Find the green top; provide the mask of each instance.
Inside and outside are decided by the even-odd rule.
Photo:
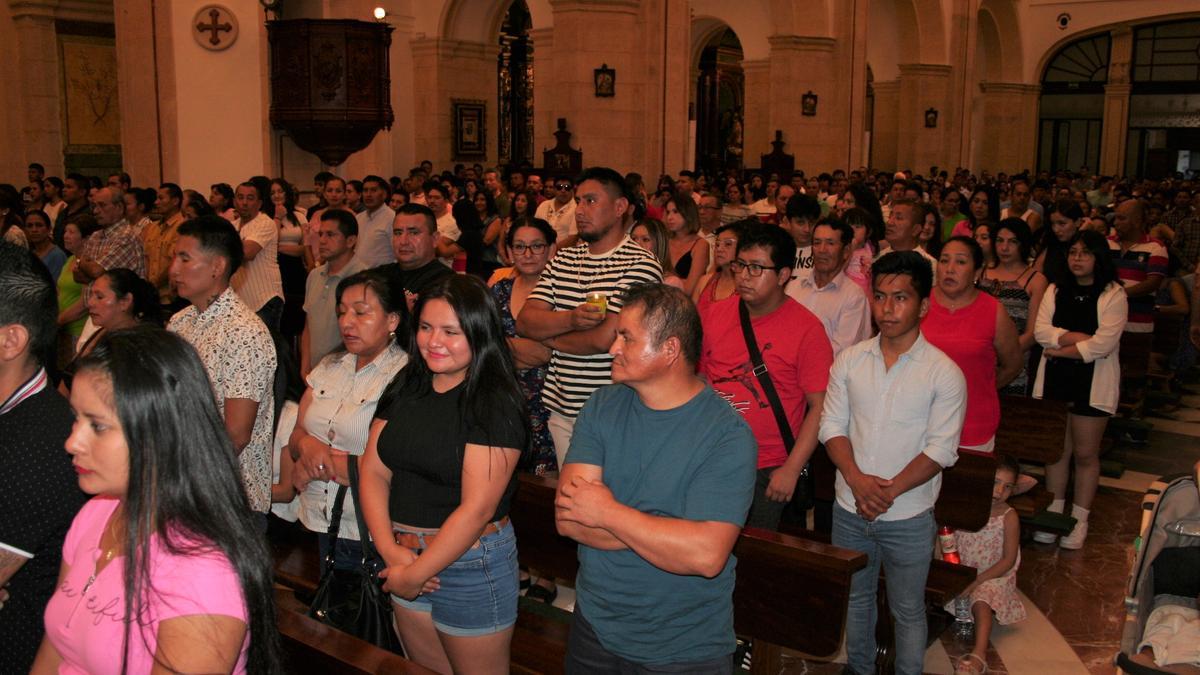
[[[957,213],[952,216],[944,218],[942,221],[942,241],[944,242],[950,239],[956,225],[967,218],[963,213]]]
[[[64,264],[57,281],[58,297],[58,306],[60,314],[80,300],[82,296],[82,285],[75,281],[73,274],[73,270],[76,259],[75,255],[71,255]],[[72,336],[78,338],[81,333],[87,318],[86,316],[67,325],[66,328]]]

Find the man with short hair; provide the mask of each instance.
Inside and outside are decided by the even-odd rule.
[[[453,267],[453,261],[456,251],[454,245],[462,235],[458,227],[452,212],[449,195],[446,188],[438,180],[427,180],[423,187],[425,194],[427,207],[434,213],[437,229],[436,251],[442,263],[448,267]]]
[[[765,183],[765,196],[761,199],[751,204],[750,208],[754,215],[761,220],[768,223],[768,217],[775,213],[775,201],[779,185],[779,181],[773,177]]]
[[[207,215],[181,224],[170,276],[180,296],[193,304],[173,316],[166,328],[184,338],[195,347],[209,376],[217,404],[238,457],[243,481],[251,509],[260,516],[260,527],[265,532],[271,500],[272,468],[271,440],[274,405],[273,384],[277,360],[273,342],[266,326],[230,286],[231,279],[243,262],[245,243],[231,224],[219,216]]]
[[[918,215],[924,212],[918,208],[917,202],[902,198],[893,203],[885,225],[885,246],[877,258],[890,251],[915,251],[927,260],[936,273],[937,261],[920,246],[919,237],[923,227],[922,218]]]
[[[175,293],[170,284],[169,271],[174,255],[174,249],[178,236],[178,228],[184,220],[181,209],[183,195],[179,185],[172,183],[163,183],[158,188],[154,208],[154,217],[142,231],[142,240],[146,258],[147,279],[158,290],[160,303],[167,306],[175,302]]]
[[[120,268],[127,268],[144,278],[146,277],[146,262],[142,243],[125,217],[126,206],[123,193],[120,189],[104,187],[98,191],[94,210],[95,218],[101,229],[93,233],[85,242],[75,264],[74,277],[79,284],[90,284],[108,270]]]
[[[75,514],[88,497],[80,489],[70,455],[63,448],[70,434],[74,418],[69,405],[49,382],[44,364],[54,356],[58,309],[54,283],[37,259],[28,250],[0,240],[0,439],[0,460],[7,486],[0,494],[0,559],[0,673],[28,673],[44,636],[43,612],[56,587],[64,538]]]
[[[317,198],[317,202],[309,208],[306,213],[306,219],[311,219],[315,213],[328,207],[328,203],[324,197],[324,192],[325,184],[331,179],[336,177],[333,173],[323,170],[314,175],[313,181],[314,187],[314,192]]]
[[[355,256],[361,263],[364,270],[395,262],[392,246],[392,226],[396,214],[387,204],[390,194],[390,184],[381,177],[374,175],[369,175],[363,179],[362,202],[364,207],[363,211],[357,214],[357,244],[353,247]]]
[[[49,218],[52,226],[56,223],[59,214],[66,204],[61,197],[64,185],[63,181],[57,177],[50,176],[42,180],[43,194],[43,200],[44,204],[42,208]]]
[[[564,463],[576,416],[592,392],[610,381],[612,357],[608,351],[616,336],[616,322],[622,307],[622,295],[632,284],[661,282],[663,273],[655,257],[630,239],[622,225],[632,203],[622,176],[611,168],[594,167],[585,171],[578,182],[576,216],[579,244],[561,249],[549,264],[516,320],[518,335],[543,342],[553,350],[543,390],[543,401],[551,413],[549,424],[560,466]],[[604,295],[603,309],[587,301],[592,293]]]
[[[854,234],[852,228],[840,220],[830,218],[819,222],[812,233],[812,248],[813,266],[810,275],[790,281],[786,288],[787,294],[811,311],[822,323],[831,344],[834,357],[848,347],[870,337],[872,329],[869,304],[861,286],[848,278],[844,272]]]
[[[511,202],[507,192],[503,189],[503,185],[500,179],[500,175],[498,170],[494,168],[488,168],[483,173],[483,178],[484,188],[493,196],[500,218],[509,218]]]
[[[392,244],[396,262],[375,268],[390,279],[394,285],[404,290],[408,306],[412,309],[422,290],[430,283],[454,273],[436,258],[436,244],[438,236],[436,218],[431,210],[425,205],[409,203],[401,207],[394,220],[392,234]]]
[[[576,206],[574,196],[574,187],[570,178],[558,178],[551,182],[555,189],[554,199],[547,199],[538,206],[534,216],[544,220],[555,229],[559,241],[564,241],[569,237],[577,233],[575,218]]]
[[[277,258],[279,229],[272,218],[261,211],[263,200],[262,195],[254,183],[248,181],[240,184],[235,190],[234,205],[237,217],[232,223],[243,242],[243,256],[245,264],[238,269],[231,282],[232,287],[246,305],[256,312],[270,331],[278,333],[283,309],[283,296],[282,281]]]
[[[516,168],[510,169],[508,182],[510,195],[525,191],[526,182],[524,172]]]
[[[771,213],[759,216],[760,221],[764,223],[778,225],[782,226],[782,222],[786,217],[787,204],[796,193],[793,187],[789,184],[783,184],[778,187],[775,193],[774,204],[774,209]]]
[[[626,294],[611,348],[613,385],[598,388],[580,412],[569,453],[560,475],[555,517],[559,533],[579,541],[578,595],[567,647],[566,671],[569,675],[661,672],[732,673],[735,646],[732,599],[735,560],[730,553],[744,523],[753,488],[755,443],[748,427],[695,373],[701,346],[701,323],[692,302],[681,291],[661,284],[634,285]]]
[[[45,177],[45,170],[42,164],[35,162],[29,164],[27,168],[27,181],[31,182],[38,181],[42,181]]]
[[[746,525],[771,530],[777,529],[785,507],[792,498],[799,479],[817,445],[817,434],[832,355],[829,340],[818,318],[783,292],[793,270],[796,248],[791,236],[778,226],[762,224],[750,228],[739,240],[736,258],[731,262],[739,298],[710,305],[703,314],[704,341],[699,370],[713,387],[748,423],[758,443],[756,480],[753,503]],[[746,342],[743,320],[750,324],[765,367],[794,439],[789,448],[777,419],[773,402],[757,376],[759,369]]]
[[[1031,201],[1032,193],[1028,179],[1023,176],[1013,177],[1010,195],[1010,206],[1002,210],[1000,214],[1000,221],[1010,217],[1016,217],[1025,221],[1029,226],[1031,231],[1036,232],[1042,225],[1042,218],[1032,206]]]
[[[888,253],[874,263],[872,312],[881,334],[841,351],[831,370],[819,436],[837,470],[832,544],[867,554],[867,566],[852,576],[845,640],[849,672],[864,675],[875,672],[876,595],[881,565],[886,573],[887,597],[895,628],[895,669],[901,675],[917,675],[923,670],[926,641],[925,587],[932,554],[935,528],[933,510],[941,485],[941,470],[956,463],[959,437],[965,413],[967,391],[964,377],[952,360],[921,337],[920,320],[928,312],[932,270],[919,254],[911,251]]]
[[[340,281],[367,268],[356,252],[361,214],[357,218],[344,210],[326,210],[322,215],[317,229],[318,253],[324,263],[309,272],[307,277],[304,304],[305,322],[300,341],[300,362],[301,374],[304,378],[323,358],[342,343],[336,312],[336,288]],[[364,180],[366,187],[371,184]]]
[[[130,175],[124,172],[114,172],[108,176],[106,185],[111,188],[116,188],[125,193],[130,192],[132,185],[132,181]]]
[[[57,215],[54,225],[54,240],[56,245],[65,250],[65,246],[63,242],[63,233],[67,224],[76,224],[81,231],[88,231],[95,228],[96,222],[92,212],[91,204],[88,198],[90,185],[88,179],[81,174],[73,173],[67,175],[63,185],[61,196],[64,202]]]
[[[715,231],[724,224],[722,220],[722,201],[720,196],[712,191],[701,194],[698,206],[700,229],[699,233],[711,242],[715,243]]]
[[[796,246],[796,263],[790,280],[794,281],[811,276],[813,267],[812,238],[813,229],[821,217],[820,204],[813,195],[797,193],[788,200],[784,217],[780,222],[781,227],[793,238]]]
[[[537,172],[529,171],[526,176],[526,182],[527,190],[534,195],[538,206],[546,199],[543,194],[543,183],[541,175]]]
[[[678,177],[675,182],[677,195],[692,198],[698,205],[699,201],[699,194],[695,192],[696,182],[696,174],[690,170],[679,171]]]
[[[1125,289],[1128,300],[1128,317],[1124,331],[1130,333],[1152,333],[1154,326],[1155,296],[1166,276],[1168,267],[1167,251],[1162,243],[1147,234],[1144,222],[1144,205],[1140,200],[1130,199],[1119,205],[1114,212],[1113,223],[1114,233],[1108,240],[1109,248],[1116,266],[1118,277]]]

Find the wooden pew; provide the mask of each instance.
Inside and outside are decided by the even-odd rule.
[[[331,673],[358,675],[380,674],[393,675],[433,675],[434,672],[391,652],[380,648],[305,616],[305,608],[288,589],[276,589],[277,619],[285,660],[285,672],[297,675],[324,675]]]
[[[1066,402],[1035,399],[1029,397],[1001,395],[1001,425],[997,432],[996,451],[1010,456],[1021,462],[1045,465],[1058,461],[1062,455],[1066,426],[1068,422],[1068,406]],[[1053,522],[1038,518],[1052,502],[1053,495],[1040,483],[1027,493],[1011,498],[1009,502],[1019,515],[1026,530],[1042,530],[1062,535],[1069,533],[1075,521],[1068,519],[1057,519]]]
[[[865,555],[814,541],[747,527],[737,541],[734,552],[738,560],[734,597],[736,632],[754,639],[753,668],[758,673],[779,673],[782,647],[821,658],[831,658],[838,650],[845,624],[850,577],[867,563]],[[518,536],[518,551],[522,563],[540,574],[562,580],[574,579],[578,567],[575,541],[557,535],[554,519],[555,480],[521,475],[521,484],[510,515]],[[560,673],[566,634],[561,623],[553,635],[547,635],[548,619],[521,612],[513,642],[514,670],[523,665],[531,672]],[[555,650],[557,661],[547,655]]]

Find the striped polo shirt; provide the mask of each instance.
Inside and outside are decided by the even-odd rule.
[[[608,311],[620,313],[623,292],[631,286],[641,283],[659,283],[662,279],[662,271],[656,259],[626,236],[617,247],[603,254],[592,255],[584,242],[558,252],[548,265],[538,284],[529,297],[550,304],[555,311],[571,311],[584,302],[589,292],[602,292],[606,294]],[[542,394],[543,400],[549,411],[574,419],[594,390],[611,383],[611,356],[606,353],[590,355],[573,355],[554,350],[552,354]]]
[[[1167,248],[1158,240],[1144,234],[1141,240],[1122,253],[1119,238],[1115,236],[1109,238],[1109,246],[1117,270],[1118,278],[1125,288],[1145,281],[1154,275],[1165,277],[1168,267]],[[1125,328],[1125,332],[1144,333],[1153,332],[1153,319],[1155,304],[1155,294],[1151,293],[1128,298],[1128,320]]]

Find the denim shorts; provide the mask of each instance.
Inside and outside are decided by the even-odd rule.
[[[507,523],[498,531],[481,537],[478,545],[469,549],[458,559],[436,575],[440,581],[440,589],[431,593],[423,594],[411,601],[392,595],[392,601],[407,610],[431,613],[436,630],[448,635],[466,637],[492,634],[506,630],[516,623],[519,586],[516,538],[511,523]],[[424,551],[423,547],[416,551],[419,556]]]

